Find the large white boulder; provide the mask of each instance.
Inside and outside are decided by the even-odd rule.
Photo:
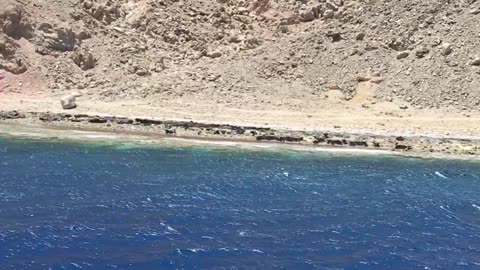
[[[76,108],[76,96],[74,95],[67,95],[61,98],[61,104],[63,109],[72,109]]]

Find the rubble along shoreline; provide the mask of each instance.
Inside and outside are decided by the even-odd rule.
[[[54,128],[68,128],[112,132],[117,132],[171,137],[210,140],[223,140],[245,142],[261,142],[336,148],[343,149],[385,150],[404,155],[421,157],[438,155],[445,156],[455,156],[473,158],[480,158],[480,138],[464,138],[409,135],[402,136],[394,135],[382,135],[358,132],[347,132],[323,130],[313,131],[285,130],[263,127],[221,124],[174,120],[164,120],[147,117],[136,117],[108,116],[84,113],[23,112],[14,110],[0,111],[0,122],[9,123],[15,123],[30,126],[40,126]]]

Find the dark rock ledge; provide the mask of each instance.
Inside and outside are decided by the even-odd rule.
[[[36,112],[0,111],[0,121],[33,124],[64,126],[73,126],[77,128],[89,128],[120,131],[147,132],[153,134],[178,137],[224,139],[251,141],[309,145],[345,148],[378,149],[389,150],[397,152],[418,153],[438,153],[473,156],[480,155],[480,141],[464,139],[454,139],[419,137],[391,136],[368,134],[359,134],[325,131],[312,132],[285,130],[275,130],[270,128],[247,126],[240,126],[224,124],[212,124],[189,121],[182,121],[162,120],[151,118],[131,118],[115,116],[106,116],[83,114]]]

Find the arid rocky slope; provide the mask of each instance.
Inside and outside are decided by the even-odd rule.
[[[1,0],[0,9],[0,92],[24,93],[28,95],[45,94],[51,96],[59,96],[76,91],[88,99],[107,101],[141,99],[151,102],[180,98],[237,107],[248,106],[256,107],[289,105],[293,109],[304,100],[313,106],[327,102],[346,103],[367,108],[378,102],[391,103],[399,109],[413,108],[422,109],[450,107],[460,111],[478,112],[480,103],[480,1],[471,0],[243,0],[39,0]]]

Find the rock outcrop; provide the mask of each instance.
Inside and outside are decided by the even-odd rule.
[[[409,155],[415,155],[429,153],[438,153],[471,156],[480,154],[480,140],[476,139],[457,138],[453,137],[447,138],[432,137],[375,135],[376,134],[360,134],[326,131],[311,131],[279,130],[267,128],[260,128],[249,126],[242,126],[215,124],[187,121],[163,120],[151,118],[132,118],[112,116],[105,116],[74,113],[52,113],[46,112],[38,113],[34,112],[0,111],[0,121],[18,123],[40,123],[44,125],[64,126],[71,127],[71,123],[75,123],[76,127],[103,129],[107,131],[117,131],[122,130],[130,132],[139,132],[143,135],[150,134],[157,136],[177,136],[190,138],[194,136],[201,138],[211,138],[237,140],[253,142],[261,142],[265,141],[285,144],[308,145],[316,147],[353,148],[377,150],[386,150],[403,153]]]

